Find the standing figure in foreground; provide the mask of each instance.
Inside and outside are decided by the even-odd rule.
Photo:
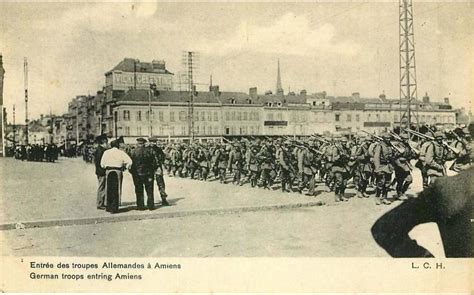
[[[98,209],[105,209],[106,183],[106,171],[101,166],[101,160],[103,155],[106,150],[107,142],[107,138],[105,134],[96,137],[96,147],[94,155],[95,169],[95,173],[98,179],[97,200],[96,204]]]
[[[155,175],[156,181],[162,202],[161,203],[162,206],[169,206],[169,204],[166,200],[168,196],[166,192],[166,187],[164,179],[164,164],[166,156],[162,148],[158,144],[158,140],[156,137],[152,137],[149,139],[150,143],[150,147],[153,151],[156,162],[157,167],[155,171]]]
[[[101,167],[106,170],[106,193],[105,204],[107,212],[113,213],[117,213],[121,202],[122,183],[123,177],[123,171],[126,169],[130,169],[132,165],[132,160],[126,153],[119,149],[119,144],[117,140],[111,141],[111,149],[105,151],[102,157],[101,162]]]
[[[145,146],[146,139],[142,138],[137,138],[137,147],[131,152],[131,156],[133,163],[131,170],[134,184],[138,210],[145,210],[144,201],[144,194],[143,189],[145,189],[147,196],[147,206],[149,210],[154,210],[154,172],[156,171],[157,167],[156,159],[152,149]]]

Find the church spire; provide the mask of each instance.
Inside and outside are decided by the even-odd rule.
[[[280,61],[278,58],[278,63],[277,76],[276,93],[277,94],[281,94],[281,96],[284,92],[282,85],[281,79],[280,66]]]

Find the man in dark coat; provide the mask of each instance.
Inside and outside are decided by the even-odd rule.
[[[161,203],[162,206],[170,206],[166,199],[168,195],[167,194],[165,188],[166,188],[164,178],[164,171],[163,166],[165,159],[165,154],[162,148],[158,144],[158,138],[154,137],[149,138],[150,147],[153,151],[156,162],[157,167],[155,171],[155,175],[156,181],[162,202]]]
[[[150,148],[145,146],[146,139],[142,138],[137,138],[137,147],[131,151],[131,158],[133,163],[131,168],[132,176],[135,188],[135,192],[137,201],[137,206],[139,210],[145,210],[144,201],[144,193],[143,191],[144,187],[147,194],[147,206],[149,210],[154,210],[154,174],[158,166],[156,160],[153,150]]]
[[[407,200],[378,219],[371,229],[375,241],[393,257],[433,257],[432,253],[410,238],[409,233],[416,225],[432,222],[437,223],[443,244],[446,257],[474,257],[473,234],[472,220],[474,216],[473,204],[474,194],[474,184],[472,180],[474,176],[474,166],[455,176],[438,178],[435,182],[419,194],[417,198]]]
[[[105,210],[105,197],[106,193],[105,186],[106,180],[105,176],[106,174],[105,169],[101,167],[101,162],[102,156],[106,149],[107,143],[107,138],[105,134],[97,136],[95,140],[97,145],[95,151],[94,155],[95,169],[95,173],[97,177],[98,181],[97,198],[97,209]]]

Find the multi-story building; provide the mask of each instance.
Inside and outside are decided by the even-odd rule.
[[[4,77],[5,71],[3,65],[3,57],[1,53],[0,56],[0,152],[2,157],[5,153],[5,146],[4,137],[6,125],[6,111],[4,108],[3,95]]]

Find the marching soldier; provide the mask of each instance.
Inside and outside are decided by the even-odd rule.
[[[255,187],[257,184],[258,180],[260,176],[260,167],[257,156],[258,152],[258,146],[256,145],[252,145],[248,150],[246,156],[246,160],[247,170],[248,170],[250,174],[249,179],[250,179],[251,187]]]
[[[232,184],[241,185],[241,177],[242,169],[244,161],[244,157],[241,150],[239,142],[234,144],[234,148],[229,154],[229,169],[230,173],[234,172]]]
[[[412,169],[410,162],[414,155],[413,154],[411,148],[408,143],[409,137],[406,133],[399,134],[399,136],[402,141],[397,141],[393,144],[399,148],[395,151],[394,160],[394,168],[396,184],[397,200],[406,200],[407,198],[405,194],[412,182],[412,177],[411,173]]]
[[[228,165],[229,155],[228,149],[227,149],[225,145],[221,145],[219,149],[215,152],[217,153],[216,158],[216,165],[218,170],[220,183],[226,183],[226,170]]]
[[[390,138],[389,134],[385,133],[381,136],[383,140],[378,142],[374,149],[374,156],[373,160],[374,164],[374,170],[376,177],[376,204],[379,205],[382,203],[387,205],[392,203],[388,199],[388,195],[389,187],[391,182],[393,170],[393,166],[391,162],[393,157],[393,152],[391,147],[389,143]]]
[[[372,163],[369,154],[368,150],[370,144],[366,137],[362,136],[359,140],[358,148],[355,154],[357,163],[357,168],[355,174],[354,181],[356,185],[357,192],[357,196],[360,198],[364,197],[368,198],[366,191],[372,172]]]
[[[428,146],[425,157],[426,159],[427,175],[429,178],[429,184],[433,183],[437,177],[441,177],[446,175],[446,170],[445,163],[447,160],[449,153],[447,149],[443,144],[443,139],[445,139],[445,135],[441,132],[437,131],[434,135],[435,140]]]
[[[197,156],[197,160],[199,164],[201,180],[207,181],[209,172],[210,162],[210,156],[208,151],[205,147],[201,146],[198,150]]]
[[[451,146],[459,151],[459,155],[453,155],[457,157],[456,158],[450,168],[452,170],[457,172],[468,169],[471,163],[470,153],[471,153],[470,139],[470,134],[467,128],[459,129],[453,131],[455,138],[451,145]]]
[[[428,147],[430,146],[432,141],[424,138],[422,138],[420,142],[419,147],[420,152],[417,163],[416,162],[415,167],[419,168],[422,176],[423,189],[427,188],[429,184],[429,180],[428,176],[427,171],[426,155]],[[434,134],[429,131],[425,134],[432,137],[433,135]]]
[[[278,163],[280,167],[280,171],[281,185],[282,192],[291,192],[291,188],[290,173],[292,172],[293,168],[290,161],[291,161],[289,148],[290,146],[290,142],[286,141],[280,148],[278,154]]]
[[[260,177],[261,183],[264,189],[270,189],[271,185],[272,185],[271,172],[273,169],[272,165],[273,159],[273,157],[271,151],[270,145],[268,142],[267,144],[263,146],[260,152],[258,153],[257,158],[260,164],[261,173]]]
[[[334,187],[335,199],[336,202],[343,201],[349,201],[344,195],[347,184],[347,175],[348,171],[346,166],[347,164],[347,151],[345,151],[342,144],[340,145],[336,140],[330,150],[330,157],[332,164],[332,171]],[[343,138],[340,139],[343,141]]]

